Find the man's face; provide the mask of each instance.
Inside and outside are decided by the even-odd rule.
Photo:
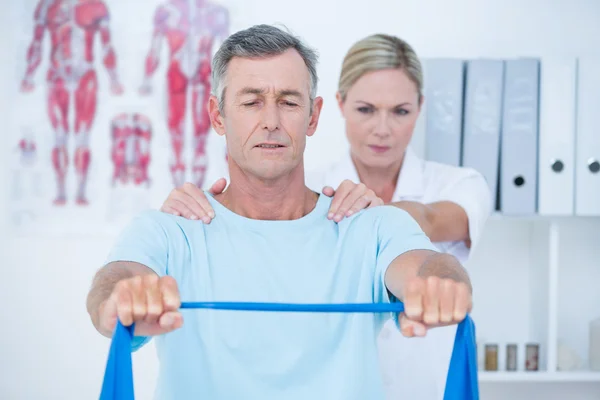
[[[307,136],[311,136],[315,132],[322,103],[322,98],[315,99],[311,113],[309,96],[310,76],[302,57],[294,50],[289,50],[283,54],[263,59],[233,58],[229,64],[226,78],[225,101],[222,115],[218,110],[218,104],[215,98],[210,99],[209,108],[213,125],[218,133],[226,136],[230,162],[237,164],[242,171],[262,180],[274,180],[288,175],[302,164]]]

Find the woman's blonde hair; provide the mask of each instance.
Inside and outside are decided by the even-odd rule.
[[[375,34],[362,39],[354,44],[349,50],[344,58],[338,86],[338,90],[344,102],[348,91],[360,77],[369,72],[387,69],[402,69],[416,86],[419,94],[419,102],[421,101],[423,86],[423,73],[421,63],[415,51],[408,43],[397,37],[383,34]]]

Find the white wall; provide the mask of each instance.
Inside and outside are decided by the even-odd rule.
[[[352,42],[368,33],[383,32],[399,35],[413,44],[421,56],[502,57],[522,55],[544,56],[597,54],[600,35],[600,2],[593,0],[550,2],[542,0],[456,0],[392,1],[372,0],[367,3],[352,0],[338,1],[309,0],[292,2],[271,0],[253,1],[231,0],[234,28],[238,29],[257,22],[283,22],[321,51],[320,92],[325,99],[325,108],[318,134],[308,142],[307,161],[309,168],[324,167],[332,157],[345,150],[342,124],[334,103],[334,94],[342,56]],[[97,399],[109,342],[94,332],[85,311],[85,299],[92,275],[100,265],[113,239],[110,235],[55,237],[15,237],[4,228],[1,242],[3,258],[0,294],[3,305],[0,314],[0,397],[4,399]],[[486,231],[482,244],[470,265],[479,295],[475,317],[481,317],[480,331],[489,341],[516,340],[544,340],[544,319],[536,317],[544,289],[536,289],[536,278],[545,275],[534,268],[540,263],[529,249],[537,243],[534,231],[544,235],[544,222],[492,220]],[[561,311],[568,315],[575,309],[584,309],[586,318],[561,319],[560,335],[568,335],[573,327],[569,342],[579,353],[584,354],[585,325],[600,303],[598,296],[585,295],[598,287],[598,265],[592,258],[599,258],[598,249],[592,249],[600,224],[596,221],[586,221],[581,231],[577,221],[567,222],[566,236],[580,232],[581,240],[567,240],[561,261]],[[532,398],[586,400],[600,398],[600,383],[548,383],[495,383],[482,383],[482,399],[527,399]],[[153,349],[149,346],[133,356],[138,399],[150,398],[157,367]],[[4,63],[3,90],[14,85],[11,59],[24,56],[9,39],[15,28],[11,14],[20,2],[11,2],[12,10],[1,14]],[[1,90],[3,120],[12,116],[11,99]],[[109,1],[110,7],[134,10],[139,0]],[[120,23],[136,23],[136,18],[114,17]],[[8,174],[3,170],[1,188],[7,188]],[[2,226],[7,227],[7,216],[2,212]],[[7,146],[1,146],[4,158],[8,155]],[[492,271],[501,273],[500,278],[491,278]],[[569,301],[572,293],[577,292],[577,300]],[[2,195],[2,211],[7,208]],[[155,205],[163,198],[151,199]],[[593,272],[594,280],[585,279]],[[588,250],[577,250],[580,245]]]

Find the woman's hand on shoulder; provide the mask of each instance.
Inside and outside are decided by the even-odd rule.
[[[173,189],[161,207],[160,211],[193,220],[201,220],[208,225],[216,215],[206,196],[203,191],[192,183],[187,182],[180,187]],[[226,178],[221,178],[215,182],[208,191],[214,195],[219,194],[223,192],[227,184]]]
[[[344,217],[348,217],[363,209],[379,206],[384,204],[383,200],[376,195],[375,192],[362,183],[355,183],[349,180],[344,180],[335,191],[330,185],[323,188],[323,194],[333,198],[328,215],[328,219],[332,219],[336,222],[340,222]]]

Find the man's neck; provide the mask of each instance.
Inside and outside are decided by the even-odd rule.
[[[231,168],[230,175],[230,184],[226,191],[219,195],[214,198],[233,212],[248,218],[262,220],[293,220],[301,218],[311,212],[315,207],[318,199],[318,195],[306,187],[304,179],[304,169],[300,166],[290,174],[272,181],[261,180],[244,173],[236,168]]]

